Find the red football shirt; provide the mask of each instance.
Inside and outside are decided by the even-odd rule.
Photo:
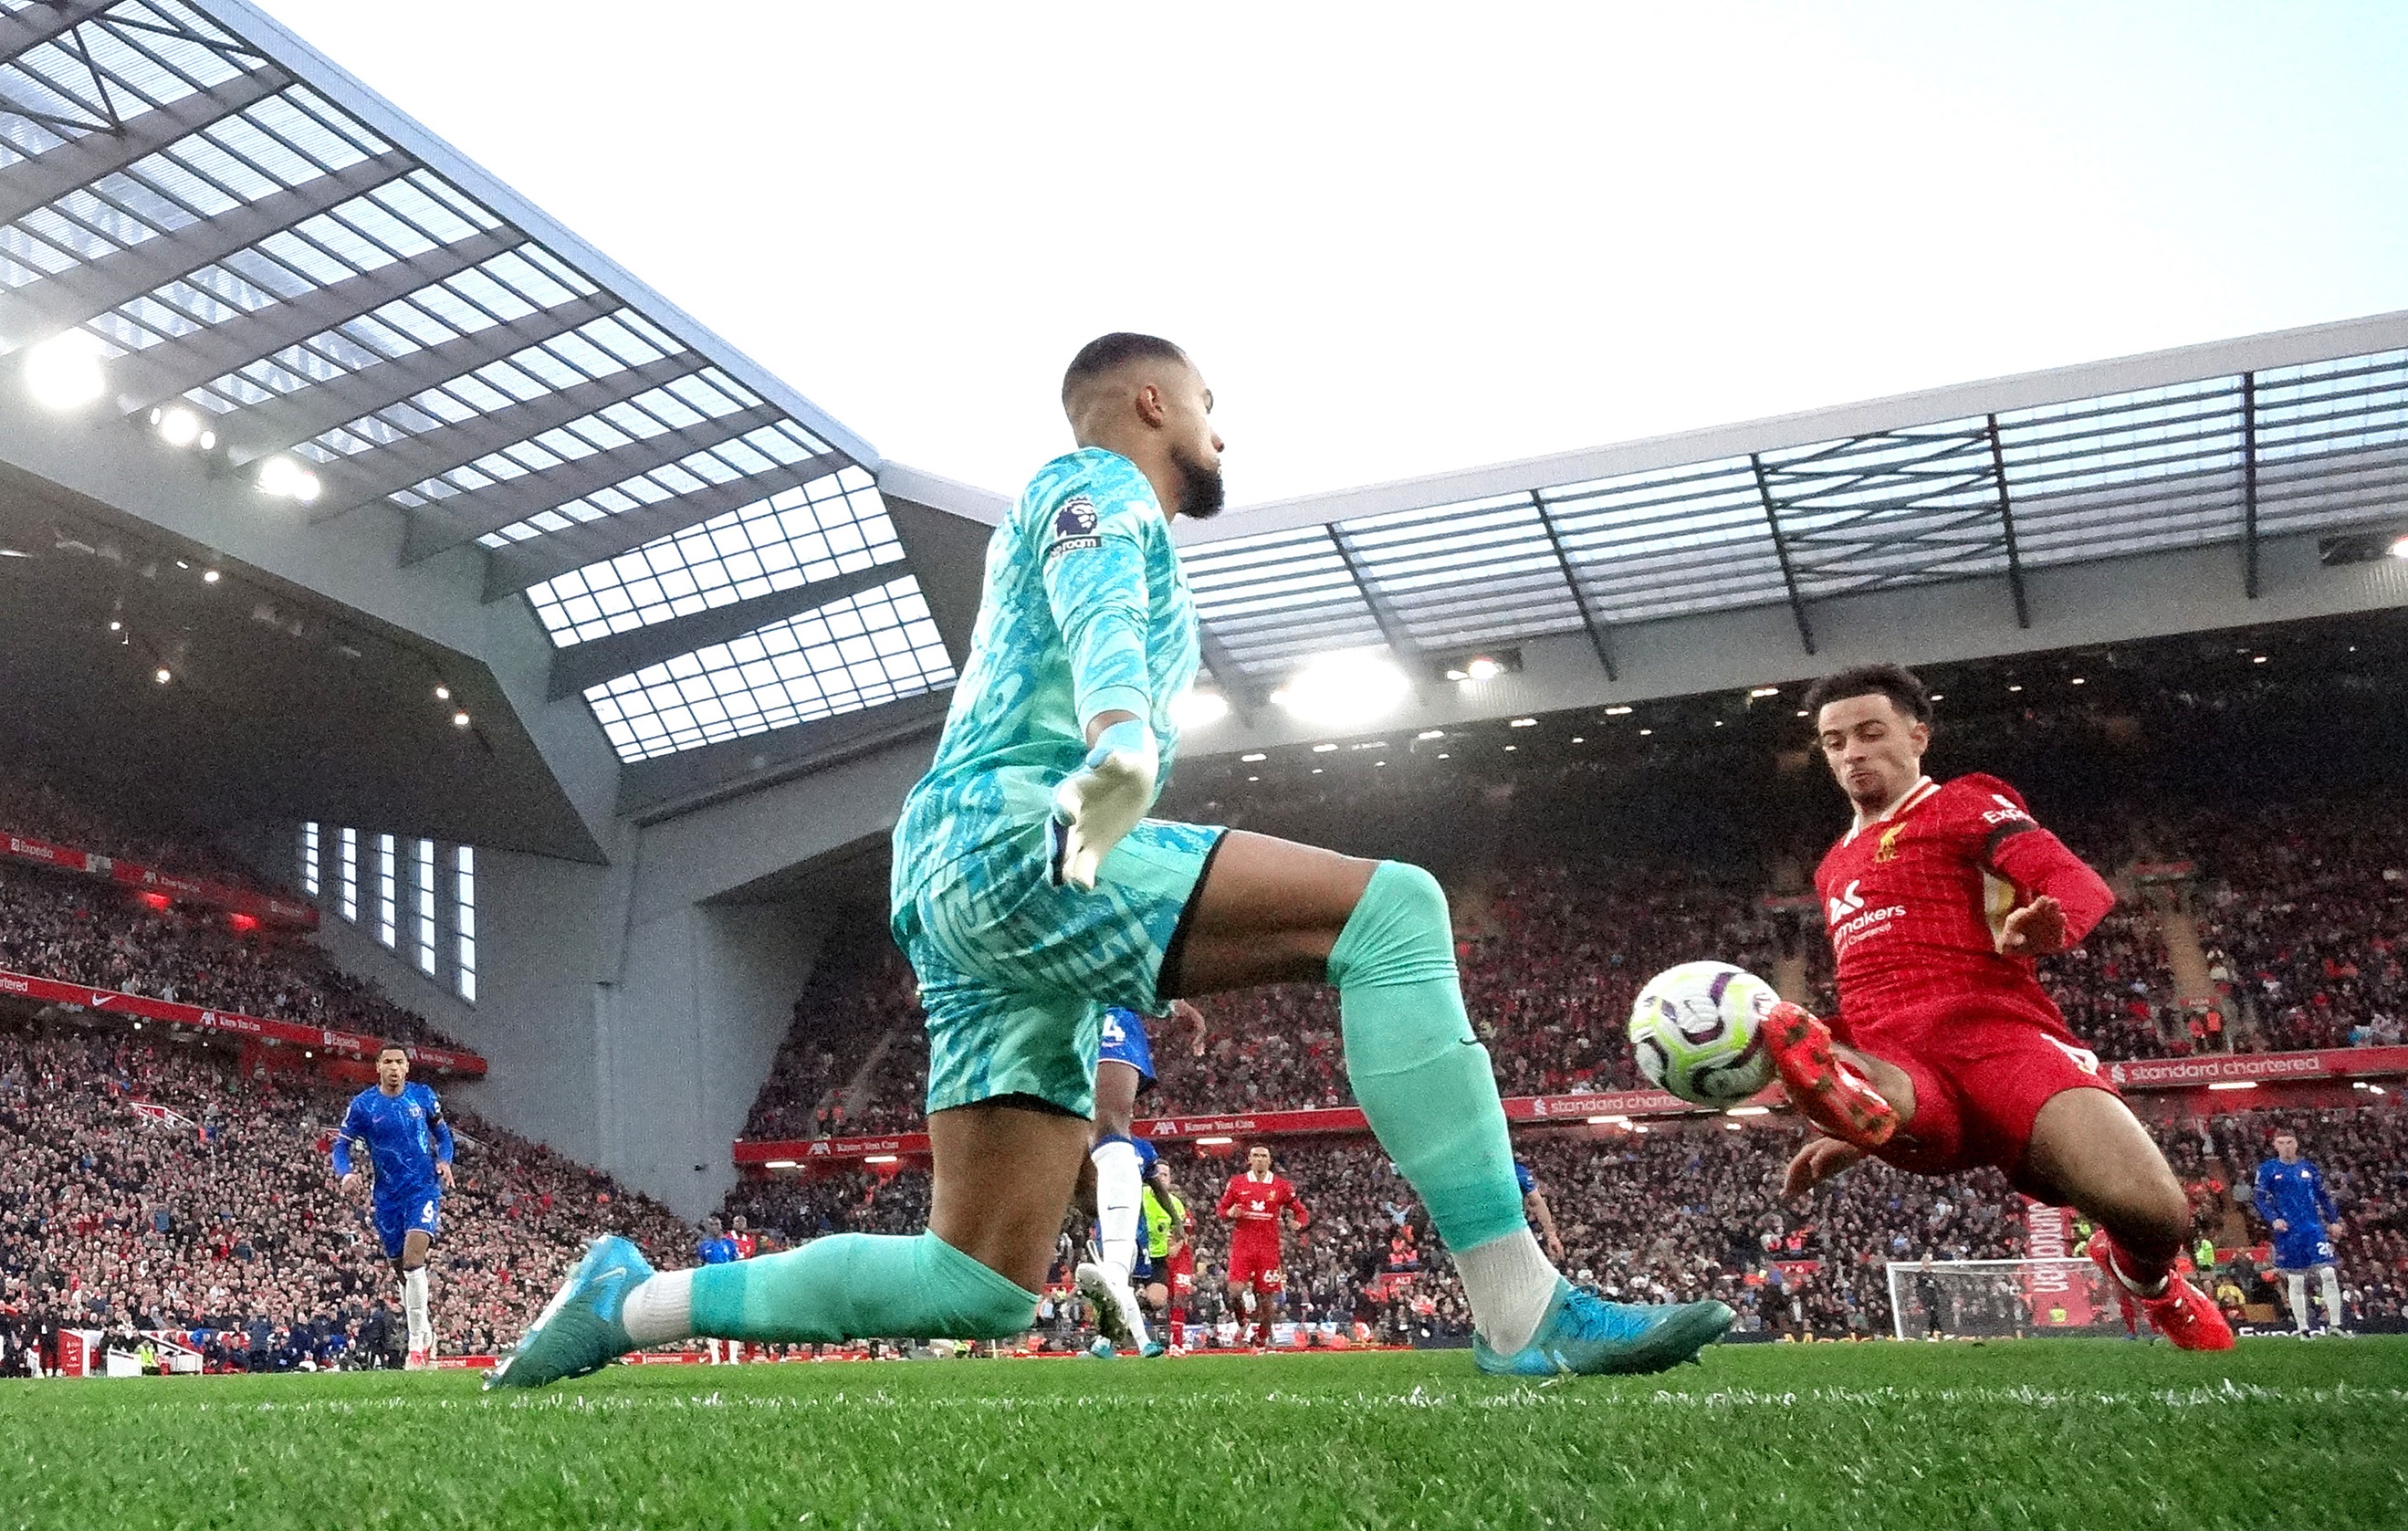
[[[1997,931],[2013,910],[2045,894],[2059,900],[2071,945],[2086,934],[2114,904],[2114,896],[2099,875],[2033,819],[2016,790],[1996,778],[1973,773],[1940,786],[1926,777],[1887,815],[1852,829],[1828,851],[1814,876],[1836,960],[1842,1036],[1971,994],[2017,1010],[2070,1037],[2061,1015],[2034,977],[2031,959],[1998,954]]]
[[[1291,1210],[1297,1228],[1306,1227],[1311,1215],[1291,1183],[1275,1173],[1263,1180],[1256,1180],[1249,1171],[1231,1177],[1218,1203],[1218,1214],[1233,1222],[1232,1236],[1234,1239],[1277,1243],[1283,1208]]]

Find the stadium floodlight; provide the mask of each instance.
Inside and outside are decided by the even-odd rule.
[[[2408,535],[2402,535],[2392,542],[2387,550],[2389,556],[2400,559],[2408,560]]]
[[[1325,742],[1312,746],[1313,753],[1326,753],[1336,751],[1340,747],[1335,742]]]
[[[1240,761],[1244,763],[1258,763],[1268,759],[1267,752],[1255,751],[1241,754]]]
[[[899,1156],[895,1154],[872,1154],[865,1156],[863,1163],[870,1165],[893,1164],[898,1162]]]
[[[1429,741],[1442,739],[1445,736],[1444,730],[1434,728],[1419,732],[1416,736],[1416,739],[1420,741]]]
[[[205,583],[213,584],[220,582],[222,576],[221,571],[213,568],[204,571],[203,579]]]
[[[215,432],[207,427],[200,414],[189,407],[174,405],[150,410],[150,421],[160,436],[169,446],[180,449],[194,447],[206,451],[216,446]]]
[[[1173,700],[1170,709],[1173,721],[1182,731],[1202,728],[1229,716],[1231,706],[1226,695],[1214,690],[1190,689]]]
[[[1633,707],[1627,705],[1613,705],[1605,708],[1605,715],[1610,717],[1630,715],[1634,710]]]
[[[1510,721],[1509,726],[1515,729],[1536,726],[1539,721],[1534,717],[1523,717],[1513,719]]]
[[[154,682],[163,686],[170,683],[173,678],[171,670],[164,665],[154,670]]]
[[[2212,1083],[2207,1086],[2210,1092],[2228,1092],[2258,1089],[2258,1080],[2242,1080],[2240,1081],[2223,1081]]]
[[[464,709],[455,711],[452,720],[455,727],[464,729],[469,726],[472,721],[469,713]]]
[[[763,1167],[771,1170],[790,1169],[797,1167],[797,1161],[787,1159],[781,1160],[767,1161]]]
[[[1780,688],[1772,686],[1759,686],[1750,690],[1747,694],[1750,700],[1768,698],[1778,695]]]
[[[261,491],[271,495],[292,499],[307,504],[314,501],[320,495],[322,485],[317,476],[290,456],[279,454],[267,458],[260,467],[256,481]]]
[[[83,330],[70,330],[50,337],[28,349],[24,365],[25,382],[37,402],[52,409],[68,410],[81,408],[100,398],[107,387],[98,354],[99,341]]]
[[[1270,695],[1271,701],[1303,723],[1339,727],[1368,723],[1389,713],[1403,701],[1412,684],[1398,665],[1373,650],[1352,650],[1320,656],[1309,662]]]

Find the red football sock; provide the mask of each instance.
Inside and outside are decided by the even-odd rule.
[[[1184,1346],[1185,1309],[1173,1307],[1170,1310],[1168,1319],[1172,1346]]]
[[[2173,1257],[2145,1258],[2117,1242],[2112,1246],[2112,1262],[2114,1272],[2122,1282],[2135,1295],[2147,1298],[2164,1295],[2172,1268]]]

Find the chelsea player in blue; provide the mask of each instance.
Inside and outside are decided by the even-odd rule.
[[[2343,1335],[2343,1300],[2329,1225],[2338,1213],[2316,1166],[2300,1156],[2298,1138],[2289,1131],[2277,1131],[2272,1140],[2276,1157],[2261,1163],[2257,1170],[2253,1197],[2255,1208],[2273,1231],[2274,1266],[2284,1276],[2298,1333],[2305,1337],[2311,1330],[2306,1281],[2312,1269],[2320,1277],[2320,1293],[2329,1332]]]
[[[403,1303],[408,1323],[408,1369],[423,1369],[431,1362],[435,1344],[429,1311],[426,1264],[432,1242],[438,1234],[441,1193],[452,1187],[453,1139],[436,1094],[427,1085],[408,1081],[408,1054],[400,1045],[388,1043],[377,1054],[378,1083],[352,1098],[332,1149],[332,1169],[346,1191],[355,1190],[362,1179],[352,1161],[354,1144],[366,1149],[373,1170],[372,1218],[387,1257],[395,1261],[402,1273]]]
[[[1135,1284],[1144,1264],[1140,1227],[1140,1203],[1145,1181],[1157,1156],[1151,1144],[1132,1137],[1137,1099],[1155,1083],[1147,1017],[1124,1007],[1107,1005],[1101,1020],[1093,1095],[1094,1141],[1089,1156],[1095,1170],[1096,1259],[1079,1265],[1075,1282],[1096,1309],[1106,1338],[1120,1347],[1157,1355],[1163,1348],[1150,1341]],[[1167,1017],[1200,1028],[1201,1017],[1182,1000],[1173,1003]]]
[[[494,1386],[532,1386],[593,1371],[624,1351],[697,1334],[784,1342],[881,1337],[1010,1338],[1027,1330],[1094,1129],[1096,1071],[1105,1006],[1159,1015],[1173,999],[1282,982],[1326,982],[1338,989],[1348,1080],[1374,1134],[1416,1192],[1452,1254],[1474,1318],[1476,1364],[1507,1374],[1654,1371],[1694,1358],[1734,1317],[1723,1304],[1619,1306],[1564,1281],[1526,1223],[1495,1075],[1462,1003],[1446,895],[1429,872],[1249,834],[1147,818],[1179,744],[1171,709],[1199,667],[1195,606],[1172,540],[1173,520],[1217,515],[1225,497],[1211,391],[1184,351],[1160,337],[1121,332],[1089,342],[1067,369],[1061,400],[1078,447],[1040,467],[988,543],[981,610],[931,768],[904,801],[894,836],[890,923],[918,976],[932,1056],[926,1103],[933,1169],[930,1229],[915,1238],[844,1234],[737,1265],[656,1274],[625,1239],[600,1239],[494,1380]]]

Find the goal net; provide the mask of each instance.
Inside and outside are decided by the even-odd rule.
[[[2124,1332],[2118,1298],[2099,1268],[2087,1258],[2019,1259],[1892,1262],[1887,1265],[1888,1288],[1897,1338],[2020,1337],[2041,1335],[2120,1335]]]

